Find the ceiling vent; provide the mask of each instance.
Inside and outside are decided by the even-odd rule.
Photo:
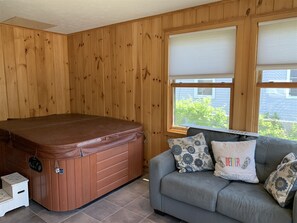
[[[33,20],[23,18],[19,17],[13,17],[11,18],[6,20],[2,22],[2,23],[11,25],[23,27],[35,29],[41,30],[45,30],[56,26],[56,25],[45,23]]]

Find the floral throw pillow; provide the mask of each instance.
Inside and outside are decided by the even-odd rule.
[[[272,172],[265,182],[264,187],[274,198],[279,204],[281,207],[285,207],[287,205],[293,200],[294,194],[297,189],[297,155],[293,153],[289,153],[289,154],[285,156],[280,164],[274,172]]]
[[[211,142],[214,155],[216,161],[214,175],[230,180],[237,180],[244,181],[250,183],[258,183],[259,181],[256,174],[255,161],[255,154],[256,140],[249,140],[251,141],[231,142],[223,142],[213,141]]]
[[[213,162],[209,153],[208,145],[207,147],[203,133],[198,134],[190,137],[171,139],[168,140],[169,146],[174,156],[176,161],[176,165],[180,173],[191,172],[206,170],[213,170],[214,168]]]

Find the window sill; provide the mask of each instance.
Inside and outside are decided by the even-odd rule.
[[[243,131],[239,130],[227,129],[222,129],[209,127],[203,126],[194,126],[197,128],[202,129],[219,132],[229,133],[233,134],[237,134],[249,136],[258,137],[259,135],[258,133],[252,132]],[[167,130],[167,135],[170,136],[186,136],[187,132],[187,131],[189,127],[183,127],[185,128],[179,127],[173,127]]]
[[[179,127],[172,127],[168,129],[167,130],[167,134],[170,135],[181,135],[185,136],[187,133],[187,129],[189,128],[183,127],[185,128]]]

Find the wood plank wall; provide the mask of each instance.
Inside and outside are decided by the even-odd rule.
[[[248,59],[250,23],[251,16],[256,14],[275,13],[290,10],[296,10],[297,0],[229,0],[142,19],[132,21],[72,34],[68,38],[70,68],[71,104],[71,112],[109,116],[139,122],[144,125],[145,139],[145,166],[151,158],[168,148],[166,141],[168,136],[164,130],[165,111],[164,94],[166,86],[163,70],[164,62],[164,29],[204,23],[216,23],[224,20],[245,19],[245,34],[242,38],[242,50],[246,51]],[[242,76],[237,78],[235,85],[235,94],[234,103],[237,109],[233,125],[235,129],[245,129],[246,104],[248,69],[248,61],[237,62],[242,72]]]
[[[8,118],[22,118],[40,116],[59,113],[70,113],[70,108],[69,68],[68,61],[68,47],[67,36],[53,33],[28,29],[0,24],[0,120],[5,120]]]

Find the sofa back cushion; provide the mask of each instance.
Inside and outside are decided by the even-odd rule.
[[[255,158],[256,156],[256,165],[257,175],[259,179],[259,181],[263,183],[268,177],[277,167],[285,156],[291,152],[297,153],[297,141],[293,141],[275,138],[262,136],[259,136],[257,140]]]
[[[214,161],[215,161],[212,148],[211,141],[239,141],[239,139],[240,135],[236,134],[232,134],[223,132],[205,129],[195,128],[189,128],[187,132],[187,136],[192,136],[202,132],[204,135],[206,143],[209,149],[209,152],[213,160]]]
[[[281,139],[271,137],[259,136],[259,137],[240,135],[242,134],[230,133],[224,132],[224,131],[195,128],[189,128],[186,135],[191,136],[197,134],[201,132],[203,133],[207,144],[209,148],[209,151],[213,159],[213,153],[211,145],[211,141],[239,141],[252,140],[257,139],[255,155],[256,169],[257,176],[260,182],[260,183],[264,183],[268,176],[275,170],[277,166],[288,153],[293,152],[297,154],[297,141],[293,141]]]

